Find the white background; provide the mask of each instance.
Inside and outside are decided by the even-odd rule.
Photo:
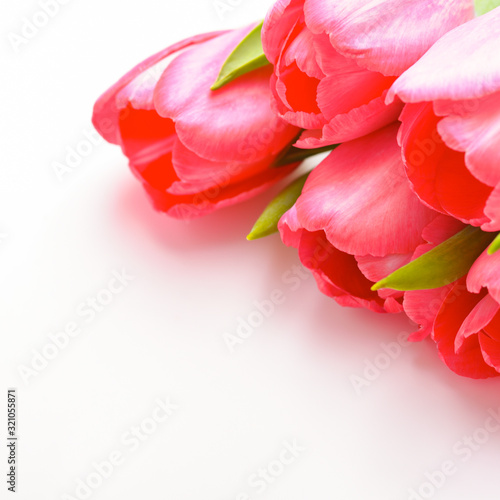
[[[104,461],[114,452],[122,453],[123,461],[90,495],[96,499],[242,500],[246,499],[301,500],[404,500],[447,460],[453,461],[457,469],[430,497],[442,500],[472,499],[497,500],[499,496],[500,431],[487,436],[481,431],[490,410],[500,407],[500,380],[476,381],[456,377],[440,361],[432,343],[405,346],[391,364],[357,393],[352,382],[354,376],[363,377],[367,362],[379,359],[384,346],[412,327],[403,319],[341,308],[318,292],[311,277],[294,290],[282,277],[299,262],[295,251],[284,247],[277,236],[249,244],[244,237],[272,193],[186,225],[154,212],[117,146],[97,144],[76,169],[58,181],[52,163],[65,161],[68,149],[84,141],[95,99],[133,65],[173,42],[199,32],[239,26],[263,16],[270,1],[232,0],[233,7],[220,16],[211,0],[72,0],[16,53],[8,39],[9,33],[20,33],[24,17],[31,19],[40,9],[36,1],[3,0],[0,9],[1,34],[0,295],[2,394],[0,400],[1,478],[6,471],[6,388],[18,387],[19,433],[18,499],[54,500],[76,496],[77,481],[86,481],[95,463]],[[235,332],[240,318],[245,318],[277,288],[283,292],[287,300],[231,354],[222,335]],[[35,352],[47,347],[49,337],[74,320],[83,331],[26,385],[18,372],[21,365],[30,366]],[[135,279],[89,324],[75,312],[80,303],[105,288],[114,271],[123,269]],[[179,408],[133,451],[121,437],[153,414],[157,398],[170,398]],[[303,450],[263,492],[248,483],[253,474],[279,458],[285,442],[296,442]],[[469,457],[462,440],[472,434],[482,442]],[[10,496],[2,479],[2,499]]]

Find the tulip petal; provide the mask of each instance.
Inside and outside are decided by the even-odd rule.
[[[405,292],[403,304],[404,310],[408,317],[417,324],[419,325],[419,330],[410,335],[409,340],[413,342],[418,342],[423,340],[432,334],[435,318],[444,301],[453,287],[453,285],[447,285],[447,286],[435,289],[410,291]]]
[[[245,168],[245,164],[238,164],[232,165],[227,162],[218,162],[205,159],[200,157],[193,152],[186,148],[180,140],[176,139],[173,150],[172,161],[174,170],[181,181],[192,182],[203,181],[207,181],[211,184],[219,182],[226,182],[232,178],[229,172],[233,173],[231,169],[237,169],[239,174]]]
[[[284,42],[283,49],[276,63],[275,72],[271,79],[271,87],[274,99],[273,105],[281,117],[289,123],[302,128],[320,128],[327,122],[321,114],[316,101],[317,90],[322,73],[320,68],[309,63],[308,67],[304,61],[315,61],[315,57],[310,57],[308,50],[304,51],[303,44],[295,46],[295,52],[292,46],[297,38],[300,38],[304,30],[311,33],[297,20]],[[298,47],[302,49],[301,54],[297,53]]]
[[[472,0],[409,0],[405,1],[397,0],[374,1],[370,0],[305,0],[304,10],[307,25],[315,33],[328,33],[335,48],[346,57],[355,58],[360,66],[387,75],[399,75],[417,61],[429,48],[435,42],[447,32],[474,17],[474,5]]]
[[[320,130],[305,130],[295,145],[301,148],[317,148],[354,140],[376,131],[394,122],[398,117],[402,110],[402,105],[398,102],[386,107],[384,103],[385,91],[382,97],[377,98],[359,108],[355,108],[344,114],[338,115]]]
[[[500,342],[500,312],[493,317],[493,318],[483,329],[484,333],[485,333],[491,338],[499,342]]]
[[[324,119],[320,116],[321,112],[316,98],[320,81],[316,78],[310,76],[300,69],[296,63],[284,68],[277,68],[277,82],[276,93],[286,107],[296,115],[303,112],[308,117],[312,117],[306,122],[300,123],[310,123],[312,127],[319,123],[323,123]],[[299,119],[300,115],[294,121],[295,123]]]
[[[271,77],[271,89],[273,97],[271,105],[275,113],[287,122],[297,127],[309,129],[320,128],[326,123],[326,119],[315,111],[310,112],[298,110],[294,111],[288,101],[288,94],[293,99],[293,95],[300,96],[306,96],[306,99],[301,99],[300,106],[312,108],[317,105],[315,98],[318,84],[302,72],[295,66],[288,69],[287,76],[292,84],[292,89],[290,95],[284,82],[277,77],[274,73]]]
[[[374,257],[369,255],[363,256],[355,256],[361,271],[369,280],[375,283],[379,281],[401,267],[407,264],[411,261],[412,255],[411,253],[407,254],[397,254],[380,257]]]
[[[378,281],[392,272],[410,262],[412,255],[408,254],[404,255],[395,254],[384,257],[362,256],[355,256],[359,268],[363,275],[369,279],[373,283]],[[379,297],[386,298],[392,297],[396,299],[400,299],[404,296],[403,292],[389,289],[378,290]],[[402,304],[398,303],[398,312],[402,311]]]
[[[443,287],[427,290],[423,290],[409,291],[405,293],[403,305],[405,312],[413,321],[419,325],[419,330],[411,335],[409,339],[414,342],[421,341],[432,333],[432,329],[436,316],[448,294],[454,285],[451,284]],[[420,257],[436,246],[442,243],[456,234],[465,228],[464,224],[454,218],[442,215],[439,215],[425,227],[421,235],[428,243],[418,246],[413,256],[413,259]],[[465,284],[461,287],[465,290]]]
[[[500,141],[500,91],[480,99],[469,101],[438,101],[433,105],[437,115],[446,117],[438,123],[438,130],[448,147],[456,151],[465,152],[465,162],[470,172],[483,183],[494,187],[500,183],[500,149],[498,145]]]
[[[285,245],[290,247],[297,248],[299,247],[303,229],[300,224],[297,217],[296,209],[296,205],[293,205],[281,218],[278,224],[278,228],[282,240]]]
[[[323,231],[312,232],[304,231],[302,235],[299,250],[299,256],[302,262],[307,268],[311,269],[321,291],[334,298],[349,296],[349,307],[365,307],[376,312],[385,312],[384,301],[374,292],[370,291],[371,282],[359,271],[355,257],[337,249],[329,243]]]
[[[338,73],[334,75],[323,78],[318,86],[317,97],[318,106],[326,119],[330,121],[339,115],[346,114],[353,110],[367,105],[376,99],[381,98],[388,86],[386,78],[376,73],[361,70],[355,64],[351,71],[347,73]],[[341,58],[346,61],[347,59]]]
[[[402,147],[407,175],[416,194],[427,205],[437,210],[451,215],[467,223],[479,225],[489,221],[484,214],[484,210],[492,189],[475,178],[465,166],[465,154],[455,151],[446,146],[438,132],[438,124],[441,119],[434,114],[431,104],[426,103],[406,106],[401,116],[402,124],[398,138]]]
[[[322,78],[318,88],[318,104],[322,113],[327,120],[332,120],[336,115],[348,113],[352,109],[359,108],[382,96],[395,80],[391,77],[385,77],[379,73],[367,70],[359,66],[355,60],[347,58],[337,52],[332,46],[329,39],[326,35],[316,35],[310,43],[315,48],[315,56],[326,78]]]
[[[500,309],[500,305],[488,293],[482,299],[473,309],[462,324],[457,334],[455,341],[455,352],[460,353],[466,339],[472,335],[478,333],[490,323]]]
[[[386,299],[380,296],[375,292],[370,291],[371,283],[361,272],[354,257],[338,250],[329,243],[323,231],[310,232],[304,229],[298,219],[296,205],[283,215],[278,225],[282,240],[286,245],[297,248],[301,262],[307,268],[311,270],[321,292],[328,296],[333,298],[341,305],[347,307],[364,307],[378,313],[389,312],[400,312],[403,308],[392,296]]]
[[[121,139],[119,127],[119,119],[120,111],[127,106],[128,102],[133,102],[135,109],[151,109],[151,103],[152,89],[156,84],[165,68],[165,64],[170,62],[169,57],[177,54],[189,47],[217,37],[224,32],[214,32],[195,36],[177,43],[161,51],[147,59],[131,70],[101,96],[95,104],[92,121],[95,127],[106,141],[115,144],[121,144]]]
[[[438,118],[432,113],[432,104],[414,104],[405,106],[400,118],[402,124],[398,134],[398,141],[402,148],[406,171],[413,188],[419,197],[424,203],[438,211],[445,213],[435,189],[436,172],[442,152],[442,140],[437,131]]]
[[[500,251],[490,256],[486,250],[477,260],[472,267],[469,272],[467,280],[467,287],[471,293],[479,293],[483,287],[487,288],[491,296],[500,304]]]
[[[179,185],[174,184],[171,188],[170,193],[178,192],[179,188],[184,194],[188,185],[194,190],[198,184],[198,190],[203,190],[202,186],[218,186],[222,187],[240,182],[258,174],[268,169],[273,159],[270,157],[256,163],[250,164],[231,162],[218,162],[204,159],[198,156],[187,148],[177,138],[173,148],[172,163],[177,175],[181,182]]]
[[[423,228],[436,216],[435,212],[423,206],[410,189],[402,164],[400,151],[396,139],[398,125],[394,124],[366,137],[339,146],[312,172],[297,203],[297,212],[301,225],[311,232],[324,229],[328,239],[335,247],[353,255],[385,256],[389,254],[404,254],[412,252],[420,244],[424,242],[421,235]]]
[[[295,63],[301,71],[310,77],[320,79],[324,77],[325,75],[317,61],[317,57],[312,56],[311,49],[315,42],[315,36],[304,25],[298,32],[296,36],[288,43],[281,59],[281,65],[290,66]]]
[[[414,258],[424,254],[437,245],[442,243],[461,231],[466,227],[463,223],[451,217],[442,215],[439,215],[425,227],[422,233],[423,238],[429,243],[422,246],[417,249],[414,255]]]
[[[121,139],[122,150],[133,164],[148,163],[172,151],[176,140],[174,123],[168,119],[162,118],[157,114],[155,110],[135,109],[130,103],[120,114],[119,123],[119,131]]]
[[[485,231],[500,231],[500,184],[492,192],[486,204],[485,211],[485,215],[489,218],[489,222],[484,223],[481,227]]]
[[[492,191],[492,188],[478,181],[470,172],[465,165],[465,157],[463,153],[455,152],[448,148],[444,147],[441,149],[442,153],[437,166],[435,188],[441,205],[446,212],[466,223],[478,226],[488,221],[484,213],[487,201]]]
[[[478,338],[480,345],[483,357],[486,363],[500,373],[500,342],[490,337],[483,332],[479,332]]]
[[[284,42],[295,25],[298,19],[302,16],[303,0],[277,0],[268,12],[263,25],[262,34],[262,41],[265,54],[268,59],[272,64],[276,65]]]
[[[461,26],[446,34],[431,47],[428,52],[395,82],[390,91],[387,98],[388,102],[392,101],[396,95],[405,102],[412,103],[425,101],[475,99],[500,91],[500,59],[498,55],[498,42],[500,19],[500,9],[496,9]]]
[[[203,182],[193,186],[188,183],[184,190],[178,186],[174,194],[169,191],[174,184],[182,182],[177,176],[173,167],[171,154],[167,154],[148,164],[130,165],[133,172],[142,183],[154,206],[158,210],[178,219],[190,219],[206,215],[220,208],[236,204],[248,199],[266,190],[272,185],[291,173],[297,165],[295,164],[277,169],[269,169],[243,181],[222,186],[214,182],[210,185]]]
[[[498,372],[485,362],[479,342],[478,336],[471,336],[465,339],[458,354],[455,350],[455,338],[462,324],[483,296],[464,292],[456,287],[464,286],[461,279],[452,289],[443,304],[436,318],[434,325],[433,337],[437,344],[441,358],[451,370],[460,375],[477,379],[499,376]]]
[[[260,68],[237,79],[217,91],[211,91],[210,86],[215,79],[221,66],[238,43],[255,25],[227,33],[183,53],[172,62],[163,74],[155,90],[155,106],[161,116],[172,119],[175,123],[178,137],[185,146],[199,156],[208,160],[247,163],[254,163],[277,153],[287,146],[297,133],[296,129],[287,125],[273,113],[270,105],[269,86],[269,78],[272,72],[272,66]]]

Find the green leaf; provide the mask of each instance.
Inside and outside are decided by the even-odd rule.
[[[255,224],[247,238],[249,240],[256,240],[270,235],[278,231],[278,223],[283,214],[292,207],[300,195],[309,174],[309,172],[297,179],[280,193],[266,208]]]
[[[499,233],[488,249],[488,254],[491,255],[492,255],[497,252],[500,248],[500,233]]]
[[[500,6],[500,0],[475,0],[475,9],[478,16],[486,13]]]
[[[475,261],[488,246],[494,238],[496,234],[484,232],[477,228],[469,226],[420,257],[399,269],[373,286],[374,291],[384,288],[388,288],[401,291],[432,289],[441,287],[451,283],[466,275]]]
[[[261,38],[262,22],[251,31],[237,46],[227,59],[223,65],[216,81],[211,88],[211,90],[217,90],[239,77],[247,73],[264,66],[270,64],[265,55],[263,50]]]

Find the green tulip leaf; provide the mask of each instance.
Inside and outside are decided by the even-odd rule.
[[[486,13],[500,6],[500,0],[475,0],[475,9],[478,16]]]
[[[239,77],[254,70],[270,64],[264,53],[261,38],[262,22],[257,26],[240,42],[229,56],[223,65],[216,81],[212,86],[210,90],[217,90]]]
[[[484,232],[477,228],[469,226],[457,234],[375,284],[371,289],[375,291],[384,288],[403,291],[431,289],[438,288],[454,282],[466,275],[475,261],[488,246],[495,237],[495,233]]]
[[[497,252],[500,248],[500,233],[499,233],[488,249],[488,254],[491,255],[492,255]]]
[[[299,197],[302,191],[309,174],[309,172],[297,179],[280,193],[266,208],[255,224],[247,238],[249,240],[256,240],[278,232],[278,223],[283,214],[289,210],[295,203]]]

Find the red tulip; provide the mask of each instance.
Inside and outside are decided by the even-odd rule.
[[[440,289],[422,291],[406,292],[404,306],[406,313],[415,321],[421,325],[422,329],[412,340],[418,340],[430,333],[438,348],[440,355],[449,368],[460,375],[475,378],[486,378],[500,375],[500,251],[491,256],[485,251],[472,267],[467,277]]]
[[[93,123],[106,140],[119,145],[129,159],[132,170],[142,183],[157,209],[179,218],[190,218],[206,214],[218,208],[242,201],[262,191],[288,174],[296,165],[270,169],[276,159],[293,141],[299,131],[276,116],[271,109],[269,83],[272,69],[268,66],[246,74],[217,91],[209,90],[224,62],[235,47],[255,25],[243,29],[222,33],[210,33],[194,37],[172,46],[146,60],[123,77],[98,100],[94,108]]]
[[[303,265],[312,271],[321,291],[344,306],[365,307],[377,312],[402,312],[403,292],[388,290],[371,291],[373,284],[400,267],[411,261],[417,248],[426,243],[425,230],[440,215],[422,204],[411,190],[405,175],[399,147],[397,143],[397,123],[372,134],[339,146],[311,173],[297,202],[280,220],[279,227],[283,241],[287,245],[297,248]]]
[[[396,81],[388,96],[389,101],[397,96],[408,104],[401,118],[402,122],[400,137],[408,176],[416,193],[425,204],[443,213],[451,215],[466,223],[481,227],[485,231],[500,231],[500,59],[498,55],[499,41],[500,7],[454,30],[443,37],[411,68]]]
[[[413,64],[445,33],[474,17],[474,2],[470,0],[380,0],[376,2],[365,0],[278,0],[267,15],[262,32],[264,51],[275,67],[272,83],[275,110],[288,122],[306,130],[297,144],[301,148],[313,148],[344,142],[363,136],[389,124],[397,119],[402,109],[401,103],[384,104],[386,94],[394,80]]]

